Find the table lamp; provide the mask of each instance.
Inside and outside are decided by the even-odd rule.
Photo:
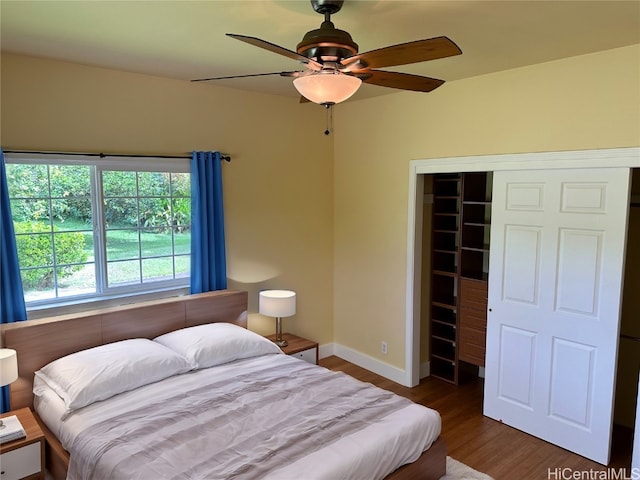
[[[288,345],[287,341],[282,339],[282,331],[281,318],[291,316],[296,313],[296,293],[288,290],[266,290],[259,293],[259,313],[267,316],[276,317],[276,338],[274,342],[280,347],[284,347]]]
[[[15,350],[6,348],[0,348],[0,386],[3,387],[12,383],[18,379],[18,375],[17,354]],[[1,419],[0,420],[0,430],[5,427]]]

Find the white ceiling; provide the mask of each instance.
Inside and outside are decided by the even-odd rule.
[[[206,77],[296,70],[301,67],[296,61],[227,37],[225,32],[254,36],[294,51],[305,33],[319,27],[324,17],[314,12],[308,0],[111,1],[1,0],[0,5],[1,49],[5,51],[183,80]],[[350,33],[362,52],[394,44],[445,35],[459,45],[464,54],[459,56],[388,69],[438,78],[450,81],[557,59],[640,43],[640,0],[606,1],[446,0],[346,0],[342,10],[331,18],[335,26]],[[272,76],[210,82],[229,87],[298,97],[289,77]],[[356,99],[396,92],[389,88],[366,85],[352,98]]]

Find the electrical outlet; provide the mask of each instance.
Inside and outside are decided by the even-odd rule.
[[[381,353],[386,355],[387,353],[387,349],[388,347],[387,342],[383,341],[381,343]]]

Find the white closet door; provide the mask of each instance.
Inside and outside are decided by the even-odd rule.
[[[602,168],[595,169],[516,171],[495,171],[493,190],[484,414],[490,417],[603,464],[608,464],[613,416],[614,385],[620,318],[620,309],[628,211],[629,168]]]

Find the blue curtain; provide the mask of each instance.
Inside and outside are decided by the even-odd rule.
[[[17,321],[26,320],[27,316],[19,268],[13,224],[9,200],[9,195],[6,176],[4,154],[0,148],[0,323],[9,323]],[[7,385],[2,388],[0,398],[0,411],[4,413],[10,410],[9,389]]]
[[[222,185],[221,158],[220,152],[193,152],[191,162],[191,274],[191,294],[223,289],[227,287]]]

